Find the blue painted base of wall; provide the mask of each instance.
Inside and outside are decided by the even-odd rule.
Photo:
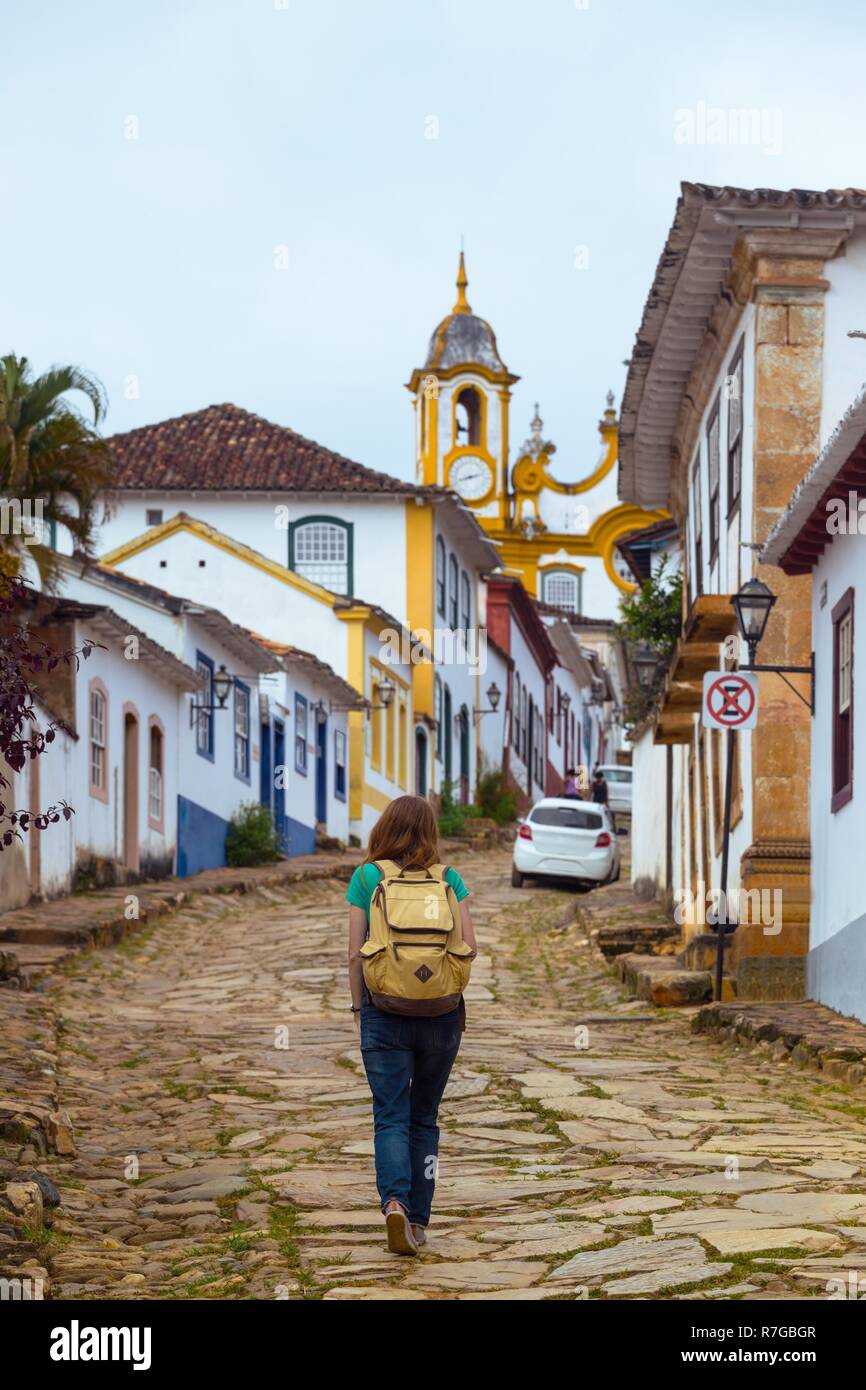
[[[846,1016],[866,1022],[866,917],[860,917],[830,938],[812,949],[807,958],[807,979],[808,997],[821,1003]]]
[[[308,855],[314,853],[316,846],[316,834],[314,828],[305,825],[287,816],[284,821],[285,832],[284,836],[285,852],[290,856]]]
[[[225,866],[225,842],[228,825],[227,821],[184,797],[178,796],[177,876],[186,877],[206,869]]]

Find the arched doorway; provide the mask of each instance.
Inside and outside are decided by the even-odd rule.
[[[469,799],[470,771],[470,728],[469,711],[465,704],[460,707],[459,718],[460,741],[459,746],[460,768],[460,795],[462,803],[467,804]]]
[[[127,871],[138,874],[140,867],[139,802],[139,718],[134,706],[126,704],[124,708],[123,805],[123,862]]]
[[[415,786],[416,794],[421,797],[427,797],[428,776],[427,772],[428,764],[428,740],[426,732],[422,727],[417,727],[415,737]]]
[[[452,702],[450,689],[446,683],[443,694],[443,738],[444,778],[446,783],[450,784],[452,780],[453,770],[452,741],[453,731],[452,723],[453,719]]]

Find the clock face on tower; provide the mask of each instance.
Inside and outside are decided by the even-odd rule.
[[[448,476],[448,485],[464,500],[468,502],[476,501],[484,496],[490,491],[493,481],[493,473],[489,464],[481,457],[470,455],[463,455],[452,463]]]

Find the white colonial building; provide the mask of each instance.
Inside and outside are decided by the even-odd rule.
[[[290,783],[286,792],[268,778],[256,790],[279,818],[287,819],[285,842],[288,853],[307,853],[314,847],[317,821],[338,839],[340,825],[362,845],[377,817],[392,798],[411,788],[413,745],[412,641],[397,618],[375,605],[335,592],[237,541],[208,524],[181,512],[106,555],[104,565],[141,582],[166,584],[196,603],[215,597],[235,623],[290,659],[290,672],[307,682],[315,677],[319,688],[314,715],[307,693],[298,686],[287,700],[276,693],[255,717],[267,764],[277,778],[286,766]],[[334,808],[338,760],[346,769],[346,801]],[[318,671],[311,660],[304,664],[304,652],[321,663]],[[326,814],[310,816],[310,806]]]
[[[114,620],[143,635],[139,644],[106,630],[105,653],[96,650],[87,664],[89,679],[101,682],[80,710],[76,728],[93,745],[95,729],[101,721],[122,721],[124,735],[106,741],[107,752],[90,755],[106,763],[105,781],[90,787],[91,799],[105,803],[104,821],[115,824],[113,858],[132,874],[151,876],[174,872],[182,876],[225,864],[225,838],[229,822],[244,803],[258,800],[260,771],[259,701],[280,661],[252,635],[218,610],[97,565],[84,569],[72,560],[63,562],[64,601],[95,605],[101,602]],[[136,651],[158,646],[186,681],[187,695],[159,708],[141,684],[145,661]],[[134,786],[142,803],[149,787],[147,809],[133,819]],[[90,727],[80,728],[85,709]],[[156,857],[155,846],[161,846],[162,860]],[[111,667],[103,674],[100,668],[107,661]]]
[[[770,534],[760,558],[786,575],[812,575],[812,640],[815,666],[815,703],[809,776],[799,784],[808,788],[813,869],[807,981],[808,996],[866,1023],[866,889],[856,869],[866,841],[866,798],[863,771],[866,766],[866,719],[857,715],[856,700],[866,688],[866,644],[857,639],[857,621],[866,600],[866,387],[861,389]]]
[[[628,371],[620,430],[619,492],[623,501],[670,510],[681,532],[685,589],[682,630],[650,732],[657,751],[635,756],[634,819],[667,787],[672,842],[663,855],[659,839],[640,847],[640,877],[658,880],[664,857],[670,890],[698,908],[684,923],[687,939],[703,930],[702,897],[720,886],[726,758],[723,736],[699,725],[703,674],[723,666],[723,642],[737,631],[731,596],[754,574],[776,589],[778,597],[758,657],[763,664],[808,666],[812,652],[809,580],[764,567],[759,550],[823,445],[862,377],[862,349],[846,335],[858,318],[866,275],[866,195],[854,190],[819,192],[734,189],[684,183],[671,230],[649,293]],[[809,683],[795,676],[799,694],[771,673],[759,677],[760,717],[755,731],[735,735],[729,889],[782,895],[783,921],[741,920],[731,939],[727,973],[740,998],[800,998],[805,994],[810,932],[810,823],[803,769],[810,766],[810,718],[801,698]]]

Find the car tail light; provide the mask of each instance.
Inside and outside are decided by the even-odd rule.
[[[533,840],[531,828],[528,823],[525,822],[520,825],[518,832],[518,837],[524,839]]]
[[[609,833],[604,831],[599,834],[595,843],[595,848],[611,846],[611,837]]]

